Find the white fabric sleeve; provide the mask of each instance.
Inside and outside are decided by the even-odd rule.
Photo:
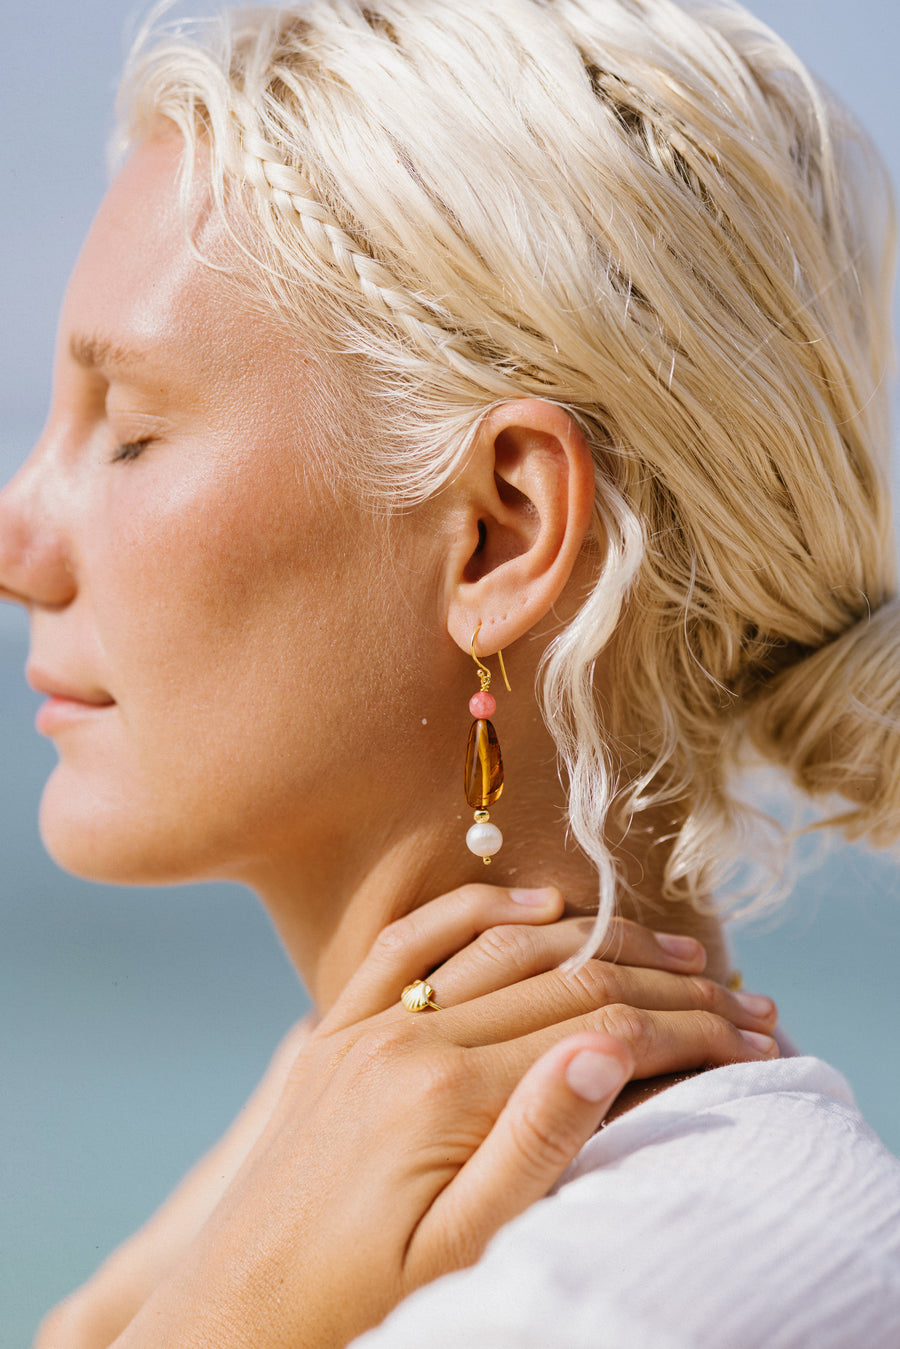
[[[841,1075],[814,1058],[795,1058],[772,1063],[732,1065],[679,1083],[611,1123],[591,1139],[555,1192],[500,1231],[476,1266],[445,1277],[411,1295],[378,1327],[354,1342],[354,1349],[759,1349],[895,1349],[900,1345],[900,1164],[866,1126]]]

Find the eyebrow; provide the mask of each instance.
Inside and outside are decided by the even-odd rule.
[[[138,351],[97,335],[83,334],[72,334],[69,345],[70,356],[82,367],[93,370],[113,367],[132,366],[144,360],[143,354]]]

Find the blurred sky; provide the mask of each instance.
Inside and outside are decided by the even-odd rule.
[[[90,886],[60,875],[41,853],[35,825],[36,803],[53,753],[29,728],[35,702],[21,682],[26,633],[18,615],[0,608],[0,1025],[0,1306],[0,1349],[26,1345],[38,1313],[89,1272],[106,1251],[140,1221],[239,1106],[282,1029],[304,1009],[303,995],[254,900],[233,887],[127,892]],[[3,76],[0,82],[0,259],[0,472],[10,471],[39,429],[47,397],[55,316],[65,281],[105,183],[104,149],[114,89],[133,6],[114,0],[46,0],[38,7],[5,5],[0,21]],[[736,940],[748,983],[775,994],[795,1039],[847,1071],[870,1120],[894,1149],[900,1151],[897,961],[900,932],[900,872],[894,862],[847,849],[804,878],[779,928]],[[778,28],[845,99],[877,138],[897,182],[900,178],[899,113],[900,9],[895,0],[759,0],[750,7]]]

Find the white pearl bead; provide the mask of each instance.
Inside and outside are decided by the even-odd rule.
[[[483,858],[492,856],[498,852],[502,846],[503,840],[502,833],[496,825],[487,822],[473,824],[467,832],[466,839],[467,846],[472,853]]]

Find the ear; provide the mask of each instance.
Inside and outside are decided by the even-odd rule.
[[[594,463],[584,434],[564,409],[543,400],[529,399],[505,403],[488,413],[479,427],[466,468],[454,484],[456,522],[462,526],[455,534],[446,574],[448,630],[455,643],[468,652],[474,630],[481,624],[477,651],[483,656],[510,645],[542,619],[558,601],[572,575],[592,519],[595,490]]]

